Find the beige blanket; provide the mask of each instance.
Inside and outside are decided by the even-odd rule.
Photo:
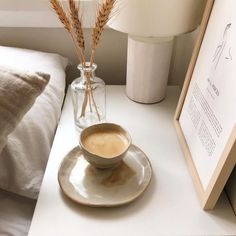
[[[0,153],[6,143],[7,136],[15,129],[17,125],[29,109],[30,109],[38,95],[40,95],[49,81],[50,75],[41,73],[37,73],[26,72],[15,69],[10,69],[4,66],[0,66]]]

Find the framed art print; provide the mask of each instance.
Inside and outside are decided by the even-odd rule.
[[[213,209],[236,162],[236,59],[236,0],[208,0],[200,29],[198,40],[195,47],[175,115],[175,125],[180,143],[187,161],[202,207],[206,210]]]

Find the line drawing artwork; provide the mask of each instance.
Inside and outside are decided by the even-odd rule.
[[[232,29],[233,25],[231,20],[228,20],[222,28],[222,31],[219,42],[216,47],[213,54],[211,62],[210,72],[209,75],[207,79],[208,83],[207,90],[212,99],[215,100],[218,96],[219,98],[221,87],[220,83],[221,84],[225,78],[228,78],[228,74],[232,65],[231,63],[233,60],[232,49],[231,51],[232,45]]]
[[[225,58],[227,60],[232,60],[231,50],[231,46],[229,45],[227,49],[227,46],[230,35],[230,31],[232,27],[232,23],[228,23],[225,27],[222,37],[222,38],[215,51],[212,62],[214,63],[214,69],[216,70],[220,60],[221,60],[222,55],[225,49],[228,50],[227,55]]]

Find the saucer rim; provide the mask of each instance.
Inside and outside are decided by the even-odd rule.
[[[150,177],[147,183],[142,191],[136,194],[135,195],[135,196],[130,198],[129,200],[125,200],[118,203],[106,203],[108,204],[102,203],[92,203],[85,201],[78,200],[78,198],[76,198],[76,199],[69,194],[64,190],[63,185],[61,182],[60,178],[60,174],[64,161],[68,158],[69,154],[77,149],[81,152],[81,147],[79,146],[77,146],[71,149],[65,156],[62,160],[59,167],[57,177],[60,188],[64,195],[74,202],[85,206],[88,206],[96,208],[100,208],[105,207],[105,208],[116,207],[128,204],[134,201],[140,197],[143,193],[145,193],[149,186],[151,182],[153,174],[153,169],[150,161],[146,154],[137,146],[133,144],[131,144],[130,147],[132,147],[132,146],[142,152],[142,153],[147,161],[148,164],[150,168]]]

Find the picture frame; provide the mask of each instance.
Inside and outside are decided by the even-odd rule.
[[[213,119],[212,123],[217,121],[217,119],[213,113],[215,107],[211,108],[206,98],[198,92],[197,96],[193,95],[194,91],[193,84],[206,84],[207,82],[202,80],[207,79],[203,76],[198,76],[198,74],[204,75],[204,73],[198,73],[199,67],[201,70],[201,61],[205,56],[203,50],[207,48],[206,53],[210,51],[209,47],[203,46],[208,42],[210,46],[215,43],[211,43],[208,30],[212,33],[216,32],[215,35],[217,38],[217,31],[221,27],[211,27],[213,24],[213,19],[220,18],[217,14],[217,8],[219,4],[228,4],[231,0],[208,0],[204,12],[196,44],[192,56],[181,93],[178,103],[174,118],[174,122],[178,139],[184,155],[201,205],[204,210],[209,210],[213,209],[236,163],[236,126],[235,121],[224,141],[224,145],[219,144],[213,145],[215,141],[209,138],[208,126],[205,124],[204,135],[199,129],[200,125],[196,124],[196,120],[201,124],[201,114],[205,112],[212,114],[208,115],[208,120]],[[209,156],[209,160],[197,154],[199,145],[203,144],[207,148]],[[208,77],[209,82],[208,87],[213,87],[216,94],[218,92],[212,84],[210,80],[217,76],[218,71],[212,78]],[[216,161],[213,161],[213,157],[212,150],[219,149],[219,154],[215,156]],[[189,125],[192,121],[185,122],[187,119],[192,120],[198,128],[193,128]],[[205,160],[206,161],[212,171],[206,171]],[[199,95],[201,98],[196,106],[194,103],[196,99],[199,99]],[[202,113],[198,111],[197,105],[198,105],[202,108]],[[206,64],[203,71],[208,69],[210,71],[209,67]],[[191,135],[187,135],[190,126],[191,131]],[[207,172],[207,178],[201,173]],[[223,70],[220,68],[221,71],[227,71],[227,67]],[[217,133],[220,129],[214,129]],[[225,36],[226,29],[222,34]],[[195,141],[196,139],[201,139],[201,141]],[[232,0],[231,4],[236,4]],[[221,98],[221,103],[225,100]],[[189,113],[190,118],[186,117]],[[229,125],[225,120],[226,126]],[[194,113],[193,117],[192,119],[191,114]],[[204,180],[208,178],[208,182]],[[228,55],[231,50],[228,50]],[[217,51],[220,47],[218,45]],[[227,66],[223,64],[222,66]]]

